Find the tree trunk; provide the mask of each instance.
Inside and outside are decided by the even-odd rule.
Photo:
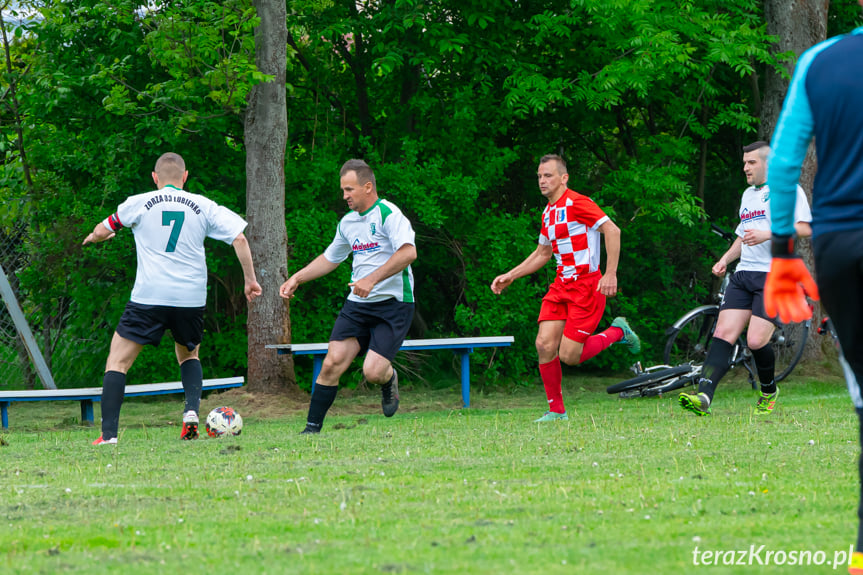
[[[779,37],[779,41],[776,45],[776,53],[791,51],[796,55],[795,60],[786,64],[788,74],[792,73],[797,60],[802,53],[813,45],[826,39],[829,0],[765,0],[764,8],[768,34]],[[773,134],[789,83],[786,79],[768,69],[765,81],[764,99],[762,103],[760,137],[767,139]]]
[[[776,47],[776,53],[792,51],[797,57],[786,65],[789,74],[792,74],[796,61],[805,50],[826,39],[829,0],[765,0],[765,17],[767,21],[767,33],[779,37]],[[774,132],[785,96],[790,82],[769,69],[765,81],[764,99],[761,108],[761,125],[758,136],[763,139],[769,139]],[[817,167],[814,144],[810,144],[801,172],[800,184],[804,189],[811,204],[813,183]],[[814,266],[810,241],[800,241],[798,250],[814,275]],[[810,338],[804,357],[820,357],[821,352],[820,342],[815,338]],[[816,304],[812,333],[819,324],[823,314],[820,309],[820,305]]]
[[[285,184],[284,161],[287,136],[286,83],[287,34],[285,2],[276,0],[253,0],[261,21],[255,32],[256,65],[261,72],[275,77],[273,81],[255,85],[250,94],[245,120],[245,134],[247,185],[247,217],[249,224],[247,232],[257,276],[264,293],[249,306],[247,327],[248,339],[248,364],[247,387],[249,391],[267,393],[285,393],[296,389],[292,356],[278,356],[275,351],[265,349],[268,343],[290,343],[290,323],[288,303],[278,295],[279,286],[287,279],[287,235],[285,221]]]

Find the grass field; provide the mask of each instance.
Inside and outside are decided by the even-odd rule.
[[[530,422],[543,412],[544,396],[541,388],[473,392],[471,410],[460,410],[457,390],[402,390],[402,408],[394,419],[382,417],[377,394],[340,395],[320,436],[301,436],[306,405],[287,405],[235,391],[205,398],[202,411],[224,404],[236,406],[246,419],[241,437],[180,442],[177,420],[182,406],[180,396],[148,401],[129,400],[123,408],[119,446],[92,448],[98,430],[77,426],[78,403],[20,403],[10,406],[10,430],[0,435],[0,573],[542,573],[848,573],[845,565],[832,565],[856,538],[858,423],[842,381],[835,377],[793,379],[784,385],[777,411],[765,420],[752,415],[753,394],[742,382],[721,385],[711,419],[683,414],[672,398],[623,400],[605,394],[604,387],[617,380],[568,378],[565,393],[571,421],[539,426]],[[820,566],[775,566],[781,557],[764,559],[767,551],[826,563]],[[717,559],[700,554],[693,565],[695,548],[723,552],[718,565],[700,565]]]

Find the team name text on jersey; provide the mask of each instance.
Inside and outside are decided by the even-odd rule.
[[[198,215],[202,214],[199,206],[190,199],[182,196],[174,196],[167,194],[161,194],[152,198],[145,203],[144,206],[148,211],[159,203],[168,202],[178,203],[187,206]]]

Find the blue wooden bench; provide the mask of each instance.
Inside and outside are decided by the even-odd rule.
[[[477,337],[405,340],[400,348],[401,351],[411,351],[449,349],[461,357],[461,378],[462,398],[464,407],[470,407],[470,372],[469,355],[476,348],[503,347],[511,346],[515,340],[512,336],[499,336],[495,337]],[[278,354],[312,355],[314,362],[312,380],[313,387],[320,372],[324,358],[328,349],[328,343],[314,343],[310,344],[275,344],[265,345],[269,349],[276,349]]]
[[[34,390],[0,391],[0,411],[2,411],[2,429],[8,429],[8,407],[12,402],[31,401],[81,401],[81,422],[93,425],[94,421],[93,401],[101,401],[102,387],[91,387],[89,388],[63,389],[52,390],[48,389]],[[183,392],[182,382],[170,382],[168,383],[130,385],[125,386],[125,397],[169,394]],[[244,378],[240,377],[209,379],[203,381],[203,391],[239,387],[243,386]]]

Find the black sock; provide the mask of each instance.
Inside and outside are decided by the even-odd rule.
[[[316,384],[311,399],[307,419],[307,426],[319,431],[327,412],[333,403],[338,390],[338,386],[327,386]]]
[[[733,348],[732,344],[714,336],[711,341],[709,351],[703,367],[702,374],[699,384],[699,393],[705,393],[712,403],[716,388],[722,377],[726,374],[730,367],[729,363]]]
[[[203,378],[202,365],[198,359],[189,359],[182,363],[180,367],[181,371],[181,378],[183,385],[185,396],[185,402],[184,413],[187,411],[193,411],[197,414],[199,412],[202,392]]]
[[[771,343],[768,344],[758,349],[750,349],[752,353],[761,387],[762,393],[769,394],[775,393],[777,387],[774,379],[775,373],[775,354]]]
[[[863,411],[858,407],[857,412],[860,419],[860,434],[861,456],[858,462],[858,469],[860,481],[860,502],[858,508],[858,533],[857,544],[855,550],[859,552],[863,552]]]
[[[102,435],[103,441],[118,437],[119,416],[124,397],[126,377],[126,374],[115,371],[106,371],[103,377],[103,388],[101,402],[102,426]]]
[[[382,387],[387,388],[391,386],[395,380],[396,376],[396,371],[394,367],[393,369],[393,373],[391,377],[387,380],[387,382],[382,385]]]

